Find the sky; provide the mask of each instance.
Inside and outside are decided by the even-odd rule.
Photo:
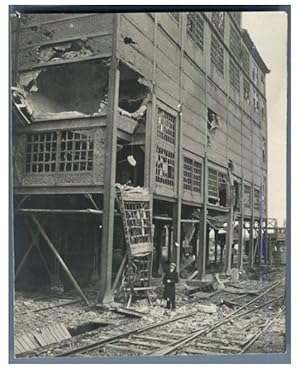
[[[277,218],[279,225],[283,225],[286,218],[286,142],[287,120],[286,118],[287,112],[287,15],[283,12],[244,12],[242,15],[242,27],[247,29],[259,52],[271,72],[267,75],[266,82],[267,110],[268,120],[268,218]]]

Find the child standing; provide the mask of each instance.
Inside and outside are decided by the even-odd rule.
[[[164,296],[163,296],[167,301],[167,309],[170,309],[170,305],[172,308],[172,310],[175,310],[176,305],[175,304],[175,285],[179,280],[178,275],[176,271],[176,264],[174,263],[170,263],[170,265],[163,279],[164,289]]]

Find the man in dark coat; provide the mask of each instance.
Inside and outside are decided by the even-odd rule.
[[[178,281],[178,275],[176,271],[176,264],[174,263],[170,263],[170,266],[163,279],[163,283],[165,287],[164,289],[164,293],[163,297],[167,300],[167,308],[170,309],[170,305],[172,305],[172,310],[176,309],[175,308],[175,285]]]

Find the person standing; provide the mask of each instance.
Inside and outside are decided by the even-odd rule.
[[[165,275],[163,279],[164,289],[164,299],[166,299],[167,303],[167,309],[170,309],[170,305],[173,311],[174,310],[176,306],[175,301],[175,295],[176,297],[175,290],[175,284],[179,281],[178,274],[176,271],[176,264],[172,262],[169,266],[168,270]]]

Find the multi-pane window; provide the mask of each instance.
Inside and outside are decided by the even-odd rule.
[[[208,168],[208,194],[209,202],[211,202],[217,204],[221,206],[226,206],[227,204],[227,184],[228,182],[226,174],[223,172],[221,172],[211,168]]]
[[[86,133],[85,131],[62,131],[61,134],[60,155],[59,162],[59,171],[88,171],[92,170],[93,160],[93,138],[90,133]]]
[[[220,73],[223,77],[224,69],[224,50],[221,44],[218,40],[215,35],[212,34],[211,47],[211,64],[215,66],[216,68]]]
[[[179,22],[179,12],[170,12],[171,16],[178,22]]]
[[[258,210],[260,207],[260,191],[258,189],[254,189],[254,209]]]
[[[202,175],[202,167],[201,163],[194,161],[193,168],[193,191],[196,192],[201,193]]]
[[[244,99],[249,105],[250,101],[250,84],[248,80],[244,78],[243,81],[243,93]]]
[[[242,50],[242,65],[244,70],[246,71],[247,75],[250,73],[250,56],[248,51],[243,45]]]
[[[204,21],[202,15],[198,12],[189,12],[187,15],[187,33],[198,47],[202,50],[203,50],[204,40]]]
[[[174,178],[175,160],[175,156],[174,152],[171,151],[161,147],[157,144],[156,151],[156,182],[164,184],[170,186],[174,186]]]
[[[212,23],[222,36],[224,36],[224,12],[214,12],[212,13],[212,17],[211,19]]]
[[[208,171],[208,196],[218,198],[218,172],[215,170],[211,168],[209,168]]]
[[[157,136],[162,139],[171,144],[175,145],[175,133],[176,121],[176,117],[163,110],[159,108],[158,107],[157,120]]]
[[[238,61],[240,60],[241,52],[241,45],[240,36],[238,32],[235,27],[231,24],[230,25],[230,49]]]
[[[193,160],[186,157],[184,157],[184,168],[183,172],[184,182],[184,189],[190,191],[192,191],[192,187],[193,171]]]
[[[230,59],[230,82],[231,86],[237,90],[238,92],[240,89],[240,80],[239,69],[238,67],[232,59]]]
[[[201,178],[202,167],[201,163],[195,161],[189,158],[185,157],[184,157],[183,184],[185,190],[193,192],[201,193],[201,184],[202,176]]]
[[[40,133],[27,135],[26,163],[26,172],[34,172],[32,173],[41,172],[55,172],[56,168],[57,146],[57,132],[47,132],[45,133]]]
[[[27,135],[26,164],[26,172],[31,173],[65,172],[91,171],[93,167],[94,147],[94,136],[93,132],[86,130],[70,130],[68,131],[53,131]]]
[[[244,185],[244,207],[247,208],[251,208],[251,187],[247,185]]]
[[[124,208],[126,220],[127,223],[130,242],[131,244],[146,243],[151,241],[151,211],[149,202],[145,201],[144,202],[138,201],[124,201]]]

